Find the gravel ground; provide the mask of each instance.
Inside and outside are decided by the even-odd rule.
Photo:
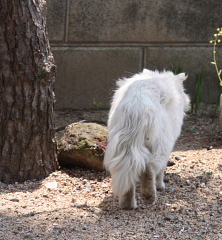
[[[59,239],[63,240],[88,239],[170,239],[215,240],[222,238],[222,141],[218,126],[218,119],[216,118],[213,123],[209,114],[199,117],[196,124],[192,115],[187,116],[180,139],[179,139],[171,156],[165,179],[167,187],[165,191],[158,193],[158,203],[152,206],[146,206],[140,198],[139,192],[137,192],[138,210],[119,210],[117,199],[112,195],[110,175],[106,172],[96,172],[77,168],[73,169],[62,169],[53,173],[42,181],[28,181],[24,183],[6,184],[0,183],[0,240],[34,239],[49,240]],[[56,116],[57,128],[73,122],[85,119],[90,120],[106,120],[107,112],[103,111],[97,112],[65,112],[59,111]],[[58,139],[63,131],[59,131],[57,135]]]

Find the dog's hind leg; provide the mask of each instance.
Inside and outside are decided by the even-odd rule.
[[[140,178],[140,190],[143,200],[148,204],[155,204],[156,200],[157,200],[156,187],[156,175],[155,173],[150,166],[147,166],[146,171],[143,173],[142,174]]]
[[[156,182],[156,186],[157,190],[160,190],[161,191],[165,189],[164,176],[164,171],[166,170],[161,170],[163,171],[159,171],[161,172],[157,174]]]
[[[135,197],[135,186],[133,186],[135,185],[131,186],[130,190],[123,195],[124,196],[119,197],[119,202],[120,208],[130,210],[130,209],[134,209],[137,208],[137,203]]]

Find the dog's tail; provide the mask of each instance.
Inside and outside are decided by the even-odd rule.
[[[109,140],[106,151],[104,160],[104,164],[107,170],[109,170],[112,176],[112,185],[114,194],[118,196],[124,195],[138,180],[142,172],[145,171],[147,163],[151,160],[152,140],[156,139],[154,116],[155,112],[151,104],[147,104],[150,100],[146,98],[146,105],[141,103],[141,98],[140,101],[125,103],[124,104],[120,103],[113,112],[108,124],[109,132]],[[149,139],[151,135],[153,139]]]

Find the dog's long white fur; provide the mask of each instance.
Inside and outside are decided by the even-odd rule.
[[[185,73],[175,75],[169,71],[160,72],[144,69],[142,73],[135,75],[130,78],[121,79],[117,83],[117,89],[114,95],[109,115],[108,126],[109,135],[108,136],[108,143],[105,155],[104,162],[105,167],[109,170],[112,176],[112,185],[114,194],[118,196],[124,195],[139,178],[142,172],[146,170],[146,165],[152,162],[155,167],[157,172],[164,167],[167,163],[169,155],[173,148],[175,142],[180,133],[183,120],[184,113],[189,104],[189,97],[184,93],[182,81],[186,79]]]

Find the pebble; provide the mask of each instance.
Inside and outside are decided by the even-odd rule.
[[[17,198],[12,198],[8,200],[10,200],[10,201],[14,202],[18,202],[21,201]]]
[[[177,216],[175,216],[167,212],[165,212],[164,215],[165,220],[173,220],[171,221],[177,220]]]
[[[177,190],[175,188],[171,187],[167,187],[167,191],[168,190],[172,192],[175,192]]]
[[[200,187],[204,188],[206,184],[205,183],[201,183],[200,186]]]
[[[46,188],[51,189],[57,189],[58,187],[58,182],[49,182],[45,184]]]
[[[82,184],[87,184],[88,181],[85,179],[84,178],[82,182],[84,183]]]
[[[167,165],[168,167],[176,165],[175,164],[175,162],[171,161],[168,161]]]
[[[207,149],[208,151],[213,149],[213,146],[209,146]]]
[[[71,203],[76,203],[77,200],[73,198],[71,199]]]
[[[190,180],[186,180],[187,185],[190,185]]]
[[[203,218],[202,221],[207,223],[211,221],[210,220],[206,218]]]
[[[87,183],[86,186],[86,190],[87,192],[91,192],[92,190],[91,185]]]
[[[163,227],[165,226],[165,224],[161,222],[158,222],[158,226]]]
[[[50,175],[53,177],[57,177],[59,174],[59,172],[54,172]]]
[[[222,234],[218,233],[219,240],[220,239],[222,239]]]

